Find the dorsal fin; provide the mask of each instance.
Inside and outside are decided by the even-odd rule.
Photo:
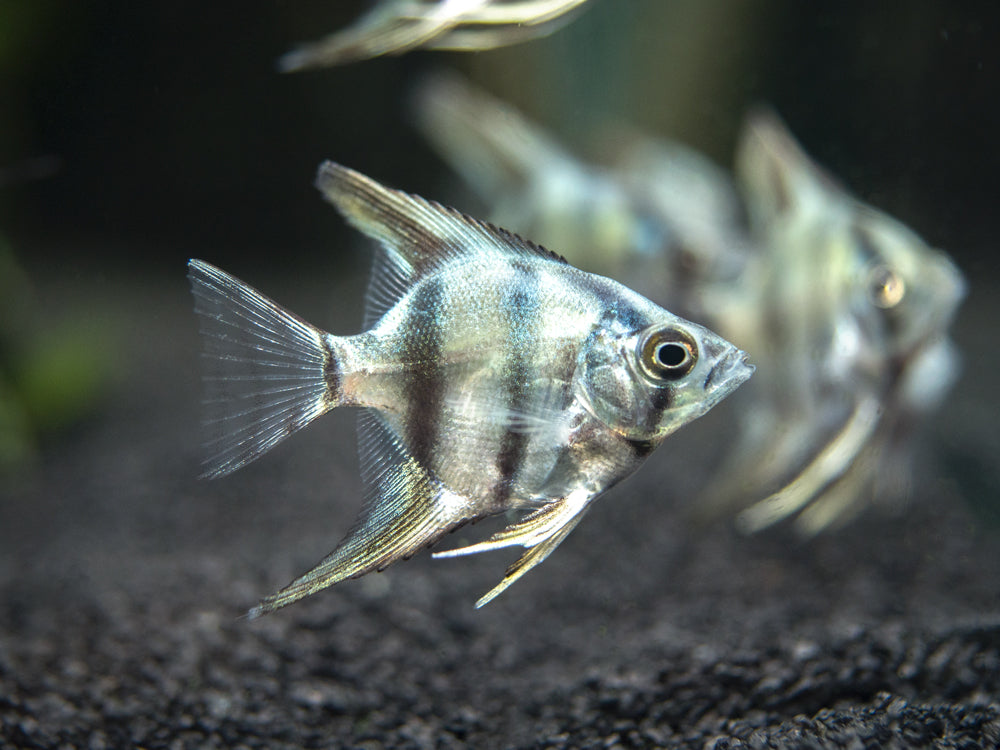
[[[503,229],[423,198],[385,187],[362,174],[333,162],[325,162],[319,169],[316,184],[325,197],[339,210],[350,224],[400,256],[411,271],[411,280],[415,281],[443,262],[474,252],[492,252],[539,257],[562,263],[567,262],[561,256]]]
[[[365,297],[365,310],[362,330],[369,330],[396,304],[409,288],[411,284],[412,270],[401,256],[380,246],[376,251]]]

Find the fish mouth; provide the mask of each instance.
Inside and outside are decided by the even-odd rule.
[[[704,390],[712,390],[724,385],[731,390],[736,388],[748,379],[755,371],[756,367],[749,362],[749,355],[739,349],[733,349],[717,361],[706,376],[703,386]]]

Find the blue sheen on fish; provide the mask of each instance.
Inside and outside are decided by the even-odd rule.
[[[241,468],[320,415],[339,406],[361,407],[359,442],[366,501],[357,522],[334,551],[311,570],[250,610],[251,617],[268,613],[333,584],[379,570],[408,557],[466,523],[511,510],[526,511],[522,518],[484,542],[434,555],[448,557],[514,546],[527,548],[498,585],[476,603],[481,607],[546,557],[570,533],[594,499],[636,469],[668,434],[709,410],[753,374],[745,354],[704,327],[688,323],[614,281],[580,271],[555,254],[502,229],[418,197],[387,188],[350,169],[328,162],[320,167],[317,186],[349,223],[380,244],[367,300],[366,331],[353,336],[336,336],[318,329],[225,272],[197,259],[189,262],[189,274],[204,341],[210,454],[204,475],[218,478]]]

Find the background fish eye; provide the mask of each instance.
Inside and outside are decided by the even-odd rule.
[[[667,328],[652,332],[642,344],[640,360],[645,371],[655,379],[675,380],[686,376],[693,368],[697,361],[697,345],[685,331],[675,328]]]
[[[877,306],[883,309],[893,308],[900,303],[905,294],[905,284],[902,278],[886,265],[878,264],[871,269],[868,276],[869,294],[871,301]]]

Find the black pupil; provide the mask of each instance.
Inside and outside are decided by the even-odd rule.
[[[670,368],[676,367],[684,362],[687,357],[687,350],[683,345],[675,343],[664,343],[657,348],[656,353],[657,360],[659,364],[665,367]]]

